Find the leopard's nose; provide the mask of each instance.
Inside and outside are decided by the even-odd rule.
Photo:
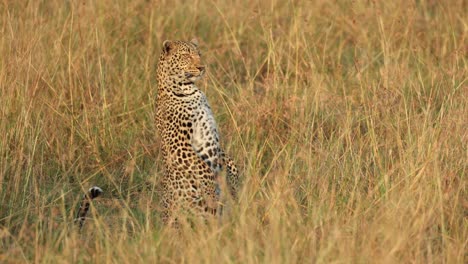
[[[200,72],[204,72],[205,70],[205,66],[198,66],[196,67]]]

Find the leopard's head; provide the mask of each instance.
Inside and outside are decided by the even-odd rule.
[[[167,79],[172,82],[186,84],[192,83],[200,79],[204,75],[206,67],[201,62],[201,55],[198,47],[198,43],[195,39],[188,42],[184,41],[172,41],[168,40],[164,41],[158,67],[158,73],[162,74]]]

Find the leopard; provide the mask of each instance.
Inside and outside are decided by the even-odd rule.
[[[206,96],[195,83],[203,77],[206,71],[206,67],[201,61],[201,53],[197,39],[192,39],[191,41],[173,40],[164,40],[156,71],[157,87],[155,121],[160,140],[163,168],[163,172],[160,187],[160,207],[162,223],[172,225],[177,224],[179,215],[183,212],[206,220],[222,211],[220,200],[222,182],[226,185],[231,198],[237,199],[240,183],[238,170],[233,160],[225,153],[220,144],[220,136],[213,112]],[[226,169],[226,178],[223,182],[220,172]]]
[[[89,211],[91,202],[96,198],[97,198],[103,194],[103,190],[99,187],[97,186],[93,186],[84,194],[81,200],[80,205],[80,206],[77,212],[77,216],[75,218],[75,222],[77,225],[79,230],[81,231],[85,223],[86,217]]]

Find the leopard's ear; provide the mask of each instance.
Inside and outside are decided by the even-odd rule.
[[[199,44],[199,43],[197,38],[193,38],[190,42],[196,46],[197,48]]]
[[[174,46],[172,41],[166,40],[163,43],[163,53],[165,54],[169,54],[172,50]]]

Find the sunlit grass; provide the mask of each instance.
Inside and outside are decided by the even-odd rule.
[[[465,263],[468,239],[466,175],[468,161],[467,8],[465,1],[139,1],[56,1],[3,1],[0,5],[0,262],[92,262],[283,263],[409,263]],[[157,212],[157,184],[162,174],[157,132],[154,126],[155,72],[161,44],[166,39],[188,39],[198,37],[209,74],[198,84],[207,95],[217,119],[224,147],[241,169],[245,184],[238,204],[231,207],[221,223],[175,232],[162,227]],[[93,185],[100,185],[106,193],[93,204],[91,217],[80,234],[72,226],[75,211],[83,192]]]

